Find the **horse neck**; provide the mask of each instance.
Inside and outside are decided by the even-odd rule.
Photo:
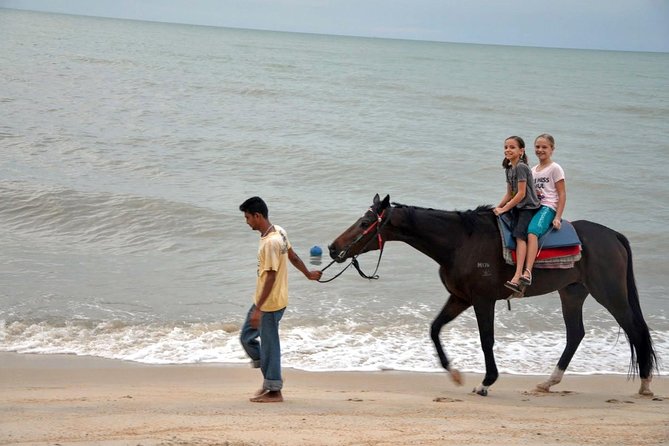
[[[409,245],[440,263],[446,258],[452,257],[452,253],[462,242],[465,229],[458,215],[454,212],[442,211],[428,209],[405,207],[398,207],[393,210],[393,216],[387,230],[386,236],[387,240],[401,241]]]

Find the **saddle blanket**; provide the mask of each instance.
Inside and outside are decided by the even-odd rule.
[[[575,262],[581,259],[581,242],[572,224],[563,218],[561,228],[558,230],[553,229],[539,239],[539,252],[535,263],[535,267],[540,268],[569,268],[573,267]],[[516,243],[511,230],[511,220],[509,214],[503,214],[497,218],[502,240],[503,253],[505,261],[509,264],[515,265],[516,261],[516,253],[515,251]]]

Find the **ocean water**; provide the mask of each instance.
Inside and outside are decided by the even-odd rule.
[[[269,204],[271,221],[285,227],[296,251],[308,262],[310,246],[326,246],[365,211],[376,192],[404,204],[463,210],[498,202],[506,189],[501,165],[503,139],[512,134],[522,135],[530,146],[535,136],[546,131],[557,137],[555,156],[567,173],[567,220],[590,219],[620,231],[631,240],[642,307],[660,358],[669,358],[668,252],[669,186],[665,163],[669,156],[669,54],[570,50],[457,44],[281,33],[103,19],[0,9],[0,81],[0,351],[89,355],[150,363],[246,363],[237,337],[254,289],[258,234],[249,229],[237,207],[247,197],[260,194]],[[282,325],[284,366],[310,370],[441,370],[428,336],[429,326],[447,298],[433,261],[399,242],[387,245],[376,281],[366,281],[350,270],[328,285],[306,281],[296,269],[290,272],[291,301]],[[554,294],[512,302],[512,312],[498,302],[495,351],[500,371],[517,374],[542,374],[551,372],[565,344],[559,298]],[[587,334],[569,369],[570,373],[628,373],[629,347],[612,316],[590,298],[583,313]],[[470,309],[442,330],[442,339],[454,365],[464,371],[484,371],[474,314]],[[376,252],[359,258],[366,271],[375,268]],[[333,265],[325,279],[341,268]]]

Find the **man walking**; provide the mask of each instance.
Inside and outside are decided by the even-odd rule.
[[[310,271],[294,251],[283,228],[270,222],[266,203],[259,197],[251,197],[238,207],[244,214],[246,222],[251,228],[261,234],[259,245],[256,289],[253,304],[248,313],[240,334],[241,344],[251,359],[254,368],[260,368],[264,379],[262,387],[250,401],[255,402],[283,402],[282,392],[283,382],[281,372],[281,357],[279,333],[279,324],[288,303],[288,290],[287,259],[310,280],[319,280],[322,273],[316,270]]]

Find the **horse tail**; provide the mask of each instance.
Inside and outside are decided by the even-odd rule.
[[[627,335],[631,351],[631,361],[628,375],[633,376],[638,372],[642,378],[649,378],[652,374],[653,370],[658,371],[658,363],[649,329],[643,316],[633,270],[632,251],[628,240],[624,235],[617,233],[617,237],[626,250],[628,260],[626,277],[628,301],[632,314],[635,332],[633,336],[637,339],[630,339],[630,335]]]

